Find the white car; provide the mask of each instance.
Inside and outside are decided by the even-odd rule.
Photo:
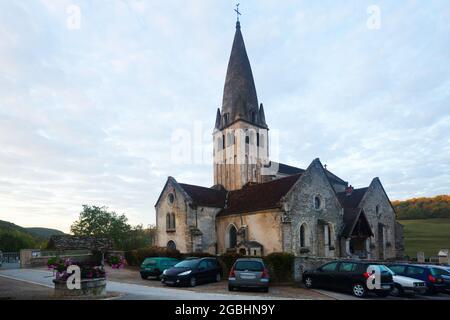
[[[423,294],[427,291],[427,287],[424,281],[408,277],[402,276],[395,274],[390,268],[389,270],[393,277],[394,285],[391,292],[391,295],[396,296],[405,296],[403,295],[413,296],[416,294]]]

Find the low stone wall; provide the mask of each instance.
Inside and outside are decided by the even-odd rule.
[[[101,278],[97,279],[89,279],[81,280],[80,287],[82,288],[78,289],[68,289],[66,281],[58,280],[53,280],[55,286],[55,290],[54,292],[55,296],[60,297],[80,297],[78,296],[105,297],[106,295],[106,278]]]
[[[47,266],[47,262],[50,258],[59,257],[62,259],[67,259],[69,258],[81,262],[90,260],[93,256],[92,253],[86,250],[57,251],[40,250],[30,249],[24,249],[20,251],[20,268],[35,268]]]

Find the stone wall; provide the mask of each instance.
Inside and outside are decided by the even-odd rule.
[[[369,188],[361,202],[360,206],[363,208],[375,237],[371,239],[372,250],[371,248],[371,258],[376,259],[396,259],[396,238],[395,234],[396,230],[396,218],[395,213],[387,197],[382,188],[381,183],[377,177],[372,182]],[[385,226],[382,229],[381,225]],[[378,207],[378,214],[377,211],[377,205]]]
[[[162,194],[161,199],[156,208],[157,238],[157,246],[162,247],[167,247],[168,242],[171,241],[175,242],[177,250],[184,252],[191,252],[192,248],[190,246],[191,242],[188,225],[192,223],[193,219],[192,210],[188,206],[185,194],[169,180],[169,182]],[[166,215],[169,213],[175,213],[175,229],[170,230],[166,224]],[[173,194],[174,198],[174,202],[172,204],[169,200],[169,194]]]
[[[218,246],[218,253],[223,255],[227,250],[226,240],[228,231],[230,225],[234,225],[238,231],[242,226],[247,226],[247,241],[256,241],[263,245],[263,254],[267,255],[273,252],[279,252],[283,250],[282,245],[282,224],[281,219],[282,215],[280,210],[275,209],[257,212],[252,214],[232,215],[217,218],[217,232],[218,236],[217,240]]]
[[[287,196],[284,205],[285,210],[290,218],[291,222],[291,228],[292,241],[291,252],[296,255],[304,255],[324,257],[330,257],[339,256],[340,252],[339,236],[343,221],[343,213],[334,191],[318,161],[314,161],[310,166]],[[300,229],[303,224],[306,226],[306,248],[310,252],[305,254],[301,252],[300,241]],[[320,199],[321,205],[317,210],[314,205],[314,199],[317,195]],[[325,244],[325,238],[331,237],[331,247]],[[331,234],[327,235],[328,231],[324,231],[327,223],[330,228]]]

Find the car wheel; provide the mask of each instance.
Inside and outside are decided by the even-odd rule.
[[[195,277],[191,277],[190,280],[190,285],[191,287],[195,287],[197,284],[196,279]]]
[[[391,292],[391,295],[395,297],[399,297],[404,295],[403,289],[400,284],[395,284]]]
[[[229,285],[228,288],[229,291],[234,291],[235,288],[233,286]]]
[[[216,276],[216,280],[215,278],[216,282],[221,282],[221,276],[219,272]]]
[[[262,291],[262,292],[267,293],[269,292],[269,287],[265,287],[267,288],[263,288]]]
[[[309,288],[313,288],[313,279],[311,277],[307,277],[305,280],[305,284],[306,288],[311,289]]]
[[[352,289],[352,293],[355,297],[362,298],[366,296],[367,295],[367,291],[363,284],[358,283],[358,284],[353,285]]]
[[[148,277],[142,274],[141,273],[141,277],[143,280],[147,280]]]

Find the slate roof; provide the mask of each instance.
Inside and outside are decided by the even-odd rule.
[[[219,208],[223,208],[225,204],[226,192],[225,190],[220,190],[192,185],[181,183],[179,183],[180,187],[192,198],[194,204],[199,206]]]
[[[268,209],[280,207],[280,201],[289,191],[298,180],[302,174],[298,174],[260,184],[248,184],[241,189],[228,192],[226,204],[226,208],[220,212],[218,216],[224,216],[233,214],[253,212]]]
[[[286,174],[288,175],[299,174],[305,172],[305,170],[292,166],[281,163],[279,163],[279,168],[278,172],[282,174]]]
[[[361,208],[344,208],[344,215],[343,219],[344,225],[343,229],[341,233],[341,236],[348,238],[353,234],[356,225],[360,220],[364,231],[366,236],[374,236],[364,212]]]
[[[265,121],[264,110],[259,108],[256,88],[250,63],[241,31],[240,22],[236,23],[236,31],[228,66],[224,89],[221,115],[228,114],[229,118],[228,123],[216,124],[217,127],[222,129],[239,119],[253,123],[262,127],[267,128]],[[254,111],[256,120],[250,115]]]
[[[352,193],[348,196],[346,192],[341,192],[337,193],[337,197],[343,208],[357,208],[359,205],[363,197],[366,193],[369,187],[365,187],[367,188],[354,189]]]

